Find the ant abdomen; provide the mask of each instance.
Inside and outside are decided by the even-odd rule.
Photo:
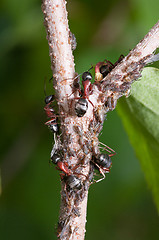
[[[100,166],[104,168],[110,168],[112,164],[111,157],[107,154],[101,153],[103,154],[99,154],[95,160],[96,163]]]
[[[76,102],[75,107],[75,111],[78,117],[83,117],[84,115],[87,111],[88,107],[88,103],[87,99],[83,98],[81,98]]]
[[[71,189],[81,189],[82,186],[81,181],[80,179],[73,175],[70,175],[66,177],[66,182],[67,186]]]

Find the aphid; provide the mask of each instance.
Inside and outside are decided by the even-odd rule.
[[[113,68],[115,68],[120,61],[121,63],[121,61],[124,57],[122,54],[119,58],[114,64],[107,60],[106,59],[102,62],[98,62],[95,67],[95,81],[99,82],[103,80],[103,78],[105,78],[108,74],[109,73],[111,72]]]
[[[70,175],[66,177],[66,182],[67,186],[71,189],[81,189],[82,186],[81,181],[81,180],[74,175]]]
[[[74,34],[70,31],[69,32],[69,41],[71,45],[72,50],[74,51],[76,49],[77,45],[76,38]]]
[[[94,115],[97,121],[101,124],[103,124],[104,121],[106,117],[106,112],[104,107],[103,106],[99,106],[94,113]]]
[[[113,96],[109,96],[111,97],[108,97],[106,102],[105,103],[105,107],[109,110],[107,111],[111,111],[114,110],[117,104],[117,98],[116,100]]]
[[[66,231],[69,225],[70,221],[70,214],[65,221],[63,220],[62,219],[59,223],[58,221],[57,234],[58,239],[60,239],[61,237],[61,240],[64,236],[65,233],[66,235]]]
[[[45,123],[47,126],[48,124],[48,126],[53,133],[58,133],[59,129],[59,127],[57,121],[57,117],[53,108],[50,106],[54,101],[55,100],[54,95],[48,95],[50,96],[46,96],[45,99],[46,107],[45,105],[44,109],[48,117],[51,118],[50,120]]]

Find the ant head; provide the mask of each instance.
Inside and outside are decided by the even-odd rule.
[[[54,95],[48,95],[50,96],[46,96],[45,99],[45,103],[48,104],[54,100]]]
[[[92,79],[92,74],[89,72],[87,71],[83,73],[82,76],[82,80],[84,81],[88,80],[91,81]]]
[[[103,78],[107,75],[110,71],[108,64],[105,64],[101,66],[100,69],[100,73],[102,74]]]
[[[51,156],[51,161],[53,164],[57,164],[57,162],[61,161],[61,159],[59,155],[55,153],[56,154],[53,154],[52,158]]]
[[[58,133],[59,131],[59,126],[57,122],[57,119],[53,120],[52,119],[51,124],[48,124],[48,126],[52,133]]]

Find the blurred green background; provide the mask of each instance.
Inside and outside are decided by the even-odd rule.
[[[51,75],[49,54],[45,30],[43,24],[43,15],[41,9],[41,2],[37,0],[2,0],[0,6],[0,73],[1,85],[0,89],[1,139],[1,177],[2,185],[0,201],[0,239],[5,240],[28,240],[57,239],[54,234],[57,221],[60,201],[60,188],[59,173],[48,163],[53,140],[52,135],[44,124],[46,117],[43,109],[44,105],[44,78],[49,79]],[[100,183],[91,186],[89,195],[86,239],[135,240],[159,239],[159,222],[157,212],[151,194],[146,184],[143,174],[117,112],[113,111],[108,114],[100,140],[113,148],[118,153],[113,159],[113,166],[110,174]],[[67,8],[69,13],[69,22],[71,31],[75,34],[78,44],[75,53],[76,71],[80,73],[86,70],[93,64],[106,58],[113,62],[117,60],[120,54],[127,54],[158,20],[159,6],[158,0],[116,0],[108,1],[102,0],[98,2],[94,0],[68,0]],[[52,93],[51,85],[47,84],[48,95]]]

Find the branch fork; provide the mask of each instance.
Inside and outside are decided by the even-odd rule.
[[[76,45],[69,29],[67,17],[66,4],[65,0],[43,0],[42,9],[44,16],[44,24],[46,28],[49,47],[49,52],[51,60],[51,67],[53,72],[54,86],[56,92],[55,96],[59,107],[59,112],[61,127],[61,135],[55,136],[55,144],[51,154],[57,151],[61,152],[63,157],[62,161],[66,163],[72,174],[62,177],[61,182],[62,189],[61,192],[61,200],[60,213],[57,231],[58,239],[65,240],[83,240],[85,235],[85,230],[88,190],[93,178],[94,170],[94,165],[92,160],[94,156],[100,153],[98,136],[102,129],[106,113],[114,109],[117,101],[123,95],[127,96],[133,82],[141,76],[141,71],[146,64],[153,61],[154,52],[159,46],[159,22],[155,25],[139,44],[105,77],[99,82],[95,81],[92,87],[92,91],[89,97],[87,113],[82,117],[77,117],[75,110],[75,103],[79,95],[78,91],[73,92],[73,86],[76,74],[74,67],[74,61],[71,44]],[[69,188],[70,184],[78,186],[81,184],[80,188]]]

